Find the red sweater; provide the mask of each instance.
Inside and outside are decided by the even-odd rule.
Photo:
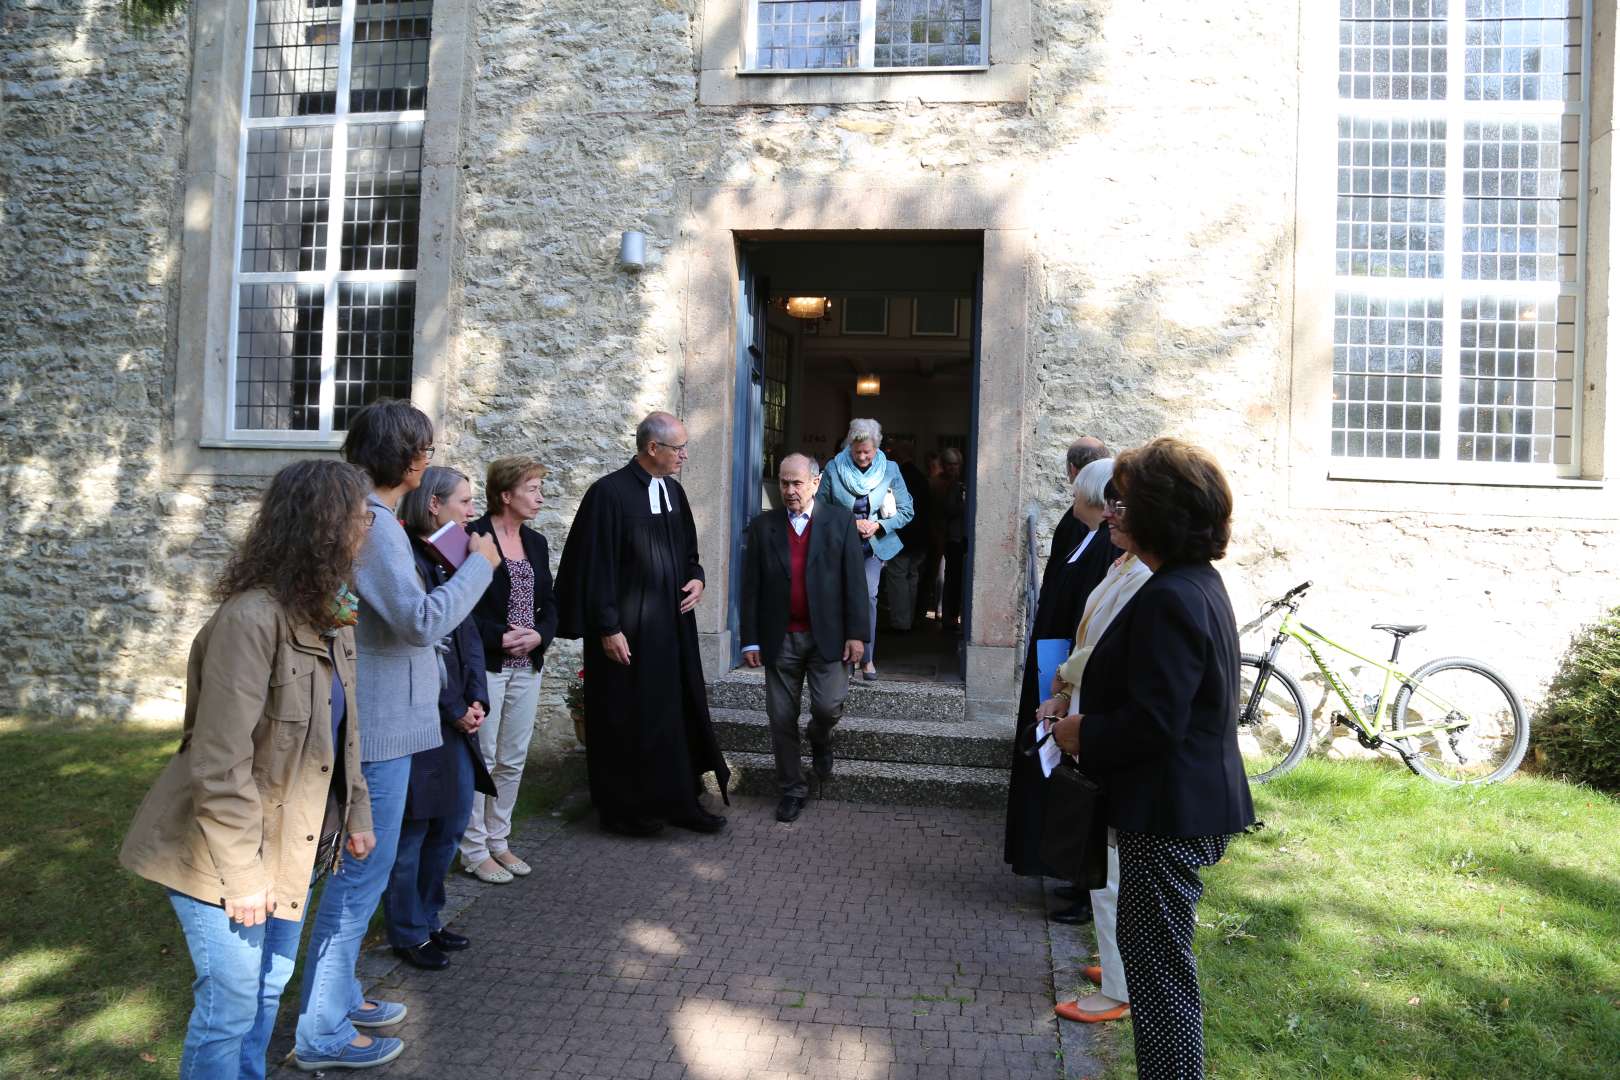
[[[810,534],[813,524],[813,520],[806,524],[803,534],[796,534],[791,525],[787,525],[791,575],[789,617],[787,628],[788,633],[802,633],[811,631],[810,616],[805,574]]]

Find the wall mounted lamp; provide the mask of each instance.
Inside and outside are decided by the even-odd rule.
[[[828,306],[828,298],[823,296],[789,296],[785,302],[785,308],[788,314],[795,318],[806,320],[818,320],[825,316]]]
[[[619,264],[622,269],[629,271],[639,271],[645,267],[646,247],[646,237],[641,231],[631,231],[622,232],[619,253]]]
[[[881,383],[878,375],[870,373],[856,377],[855,392],[857,396],[879,396],[881,392]]]

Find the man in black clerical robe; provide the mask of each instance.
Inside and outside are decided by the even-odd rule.
[[[705,587],[692,512],[675,475],[686,456],[686,428],[672,414],[657,412],[637,426],[637,456],[624,467],[594,482],[585,494],[565,542],[557,582],[560,636],[583,639],[587,765],[591,797],[605,829],[641,837],[657,833],[665,822],[705,832],[719,831],[726,818],[706,811],[699,801],[702,774],[714,771],[724,799],[730,775],[711,724],[699,654],[694,609]]]
[[[1040,586],[1032,634],[1028,642],[1016,723],[1017,737],[1008,792],[1004,857],[1016,875],[1053,876],[1038,856],[1047,788],[1037,760],[1021,752],[1030,745],[1036,709],[1050,692],[1050,686],[1039,686],[1036,656],[1036,641],[1058,637],[1072,642],[1089,595],[1121,552],[1110,543],[1107,524],[1100,525],[1093,536],[1091,528],[1070,509],[1057,524]],[[1110,456],[1105,444],[1089,435],[1076,440],[1067,451],[1066,470],[1071,491],[1081,469],[1090,462]],[[1067,890],[1062,895],[1076,906],[1067,922],[1081,917],[1089,908],[1089,894]]]

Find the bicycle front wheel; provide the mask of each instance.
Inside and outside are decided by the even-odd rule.
[[[1507,778],[1518,768],[1528,748],[1529,726],[1522,702],[1503,676],[1481,662],[1460,656],[1433,661],[1420,667],[1397,693],[1392,712],[1393,737],[1406,752],[1415,771],[1428,779],[1447,785],[1491,783]],[[1408,736],[1402,733],[1413,729],[1428,729]]]
[[[1254,783],[1263,783],[1282,775],[1296,766],[1308,750],[1310,723],[1301,688],[1293,678],[1253,654],[1242,654],[1238,713],[1238,741],[1248,779]]]

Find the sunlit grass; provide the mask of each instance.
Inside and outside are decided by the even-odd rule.
[[[1264,828],[1233,843],[1224,862],[1208,872],[1196,946],[1206,1002],[1206,1041],[1210,1076],[1237,1078],[1315,1077],[1352,1078],[1616,1077],[1620,1067],[1620,804],[1590,790],[1526,776],[1488,788],[1446,789],[1379,764],[1312,761],[1255,793]],[[1111,1076],[1134,1076],[1128,1037]]]

